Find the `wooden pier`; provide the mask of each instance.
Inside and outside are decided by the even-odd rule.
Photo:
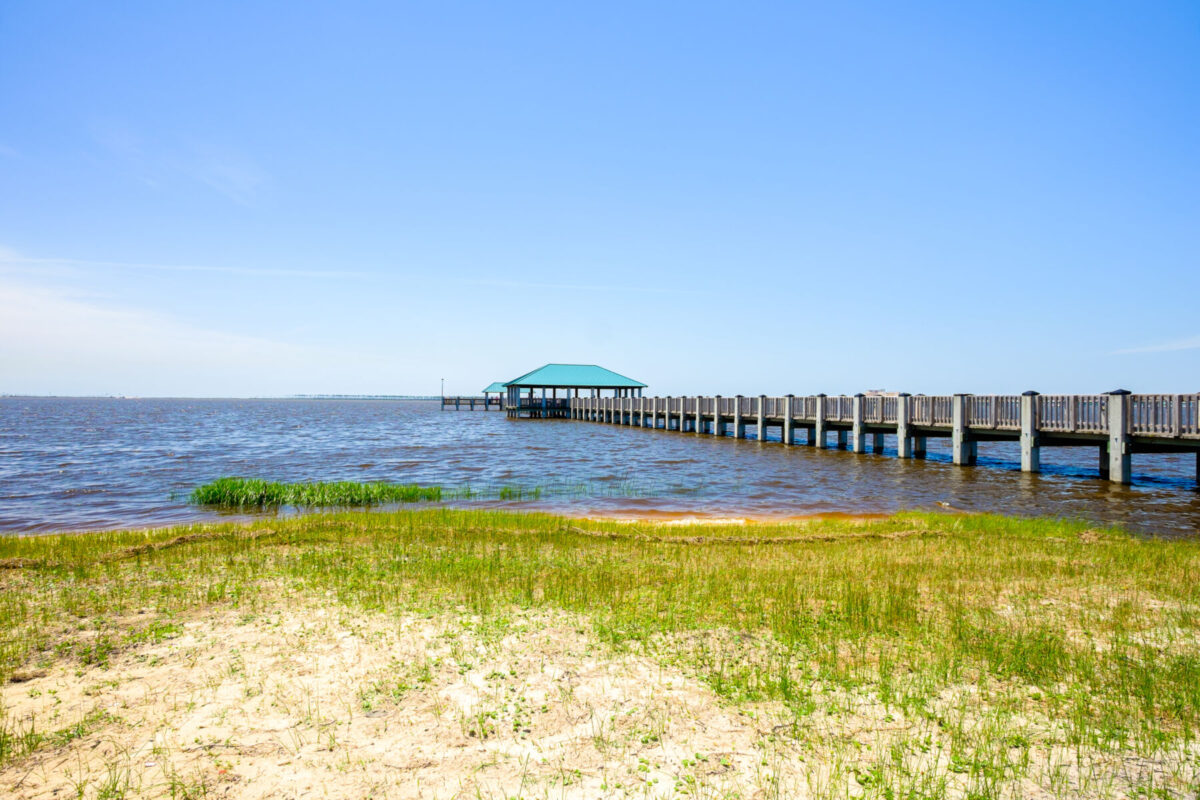
[[[503,406],[501,397],[491,397],[486,395],[481,397],[469,396],[442,396],[441,401],[441,409],[445,410],[451,407],[455,410],[475,410],[477,406],[485,411],[495,408],[500,411]]]
[[[950,439],[953,464],[974,465],[979,442],[1011,441],[1020,443],[1022,471],[1040,471],[1040,447],[1080,446],[1098,449],[1100,477],[1119,483],[1129,483],[1134,453],[1195,453],[1197,480],[1200,484],[1200,394],[1176,395],[1136,394],[1120,391],[1097,395],[1042,395],[1032,391],[1022,395],[992,396],[963,395],[943,396],[904,395],[806,396],[573,397],[567,401],[571,419],[747,439],[747,427],[754,427],[757,440],[764,442],[768,429],[778,429],[784,445],[796,444],[801,429],[808,445],[826,449],[834,433],[837,447],[858,453],[883,451],[885,434],[896,435],[899,458],[924,458],[928,438]]]

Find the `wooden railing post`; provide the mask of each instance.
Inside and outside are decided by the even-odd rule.
[[[968,418],[968,410],[967,406],[969,395],[961,394],[955,394],[952,401],[952,460],[955,465],[971,465],[975,463],[975,450],[974,443],[970,441],[967,424]]]
[[[1038,437],[1038,420],[1037,416],[1038,398],[1038,392],[1030,390],[1023,393],[1020,399],[1020,429],[1021,471],[1026,472],[1040,472],[1040,447]]]
[[[1131,482],[1131,457],[1129,437],[1129,420],[1130,392],[1126,390],[1118,390],[1108,394],[1108,479],[1116,483],[1127,484]]]
[[[815,398],[814,442],[816,447],[823,450],[827,447],[825,414],[826,410],[826,394],[817,394]]]
[[[702,400],[701,396],[695,396],[694,422],[693,433],[699,435],[702,429]]]
[[[712,436],[722,436],[724,433],[724,425],[721,419],[721,413],[720,408],[722,396],[717,395],[712,398],[713,402],[713,421]]]
[[[854,453],[865,453],[866,449],[866,441],[863,414],[863,403],[864,395],[860,393],[853,396],[852,405],[852,448]]]
[[[766,427],[765,418],[765,395],[759,395],[757,401],[757,423],[756,436],[758,441],[761,442],[765,440],[765,431]]]
[[[782,436],[783,444],[790,445],[794,444],[794,423],[793,418],[795,397],[791,394],[787,394],[784,399],[784,407]]]
[[[897,454],[899,458],[907,459],[912,457],[912,440],[908,433],[909,413],[909,405],[908,401],[910,396],[906,393],[900,393],[897,398],[896,414],[897,434]]]

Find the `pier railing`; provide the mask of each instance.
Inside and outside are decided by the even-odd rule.
[[[1131,396],[1130,423],[1132,433],[1142,435],[1178,437],[1200,437],[1200,395],[1174,395],[1145,394]]]
[[[1131,478],[1131,453],[1192,452],[1197,456],[1197,479],[1200,483],[1200,394],[1146,394],[1042,395],[1032,392],[1021,395],[845,395],[628,398],[521,399],[521,408],[530,407],[532,416],[554,416],[546,408],[569,410],[570,417],[627,425],[723,435],[732,430],[734,438],[746,438],[746,427],[757,424],[757,436],[764,439],[768,425],[780,428],[782,441],[790,445],[800,440],[797,431],[803,428],[808,443],[824,449],[829,432],[837,432],[838,446],[866,452],[868,438],[874,451],[883,452],[885,434],[895,434],[899,457],[924,457],[928,437],[949,439],[954,464],[975,464],[978,443],[1002,440],[1019,441],[1022,471],[1040,471],[1040,449],[1045,446],[1098,446],[1101,476],[1126,484]]]
[[[936,429],[953,427],[956,398],[964,403],[964,426],[972,429],[1014,432],[1022,430],[1022,397],[1017,395],[905,396],[905,418],[900,418],[901,401],[897,395],[867,395],[856,397],[844,396],[765,396],[760,399],[763,417],[778,420],[786,415],[790,399],[792,422],[810,425],[816,422],[818,403],[824,401],[823,422],[841,426],[855,423],[855,400],[859,401],[859,422],[868,425],[902,425]],[[679,397],[546,399],[546,407],[567,408],[609,413],[661,414],[695,416],[698,405],[701,416],[741,417],[751,421],[759,415],[759,396],[723,397]],[[1200,440],[1200,394],[1127,394],[1126,435]],[[1118,395],[1097,394],[1093,395],[1031,395],[1031,429],[1056,434],[1108,435],[1111,398]],[[520,398],[520,408],[543,408],[540,398]]]
[[[1020,396],[1007,396],[968,396],[968,424],[972,427],[1002,430],[1020,430]]]

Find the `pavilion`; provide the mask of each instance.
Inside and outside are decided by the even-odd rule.
[[[492,383],[483,390],[485,402],[485,408],[493,403],[502,408],[504,404],[503,401],[506,390],[503,382],[498,381]],[[497,396],[494,400],[490,397],[493,393]]]
[[[640,397],[647,385],[597,365],[559,364],[549,364],[501,385],[506,395],[504,407],[510,417],[526,416],[540,418],[569,416],[569,402],[571,397],[599,397],[605,392],[612,392],[613,397]]]

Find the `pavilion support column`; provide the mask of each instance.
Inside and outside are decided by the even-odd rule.
[[[826,429],[826,395],[822,394],[815,395],[815,404],[814,439],[815,446],[819,449],[826,449],[827,445]]]
[[[1109,437],[1108,444],[1109,480],[1116,483],[1127,484],[1131,482],[1132,463],[1129,436],[1129,412],[1130,408],[1129,391],[1119,390],[1108,394],[1108,425]]]
[[[695,410],[693,432],[694,434],[699,435],[702,431],[702,398],[699,396],[695,396]]]
[[[912,440],[908,434],[909,412],[908,394],[901,393],[897,398],[897,454],[899,458],[907,459],[912,457]]]
[[[859,394],[854,395],[852,402],[852,430],[853,452],[858,453],[864,453],[866,450],[866,439],[863,421],[863,396],[860,392]],[[841,431],[839,431],[839,448],[841,445]]]
[[[969,395],[963,394],[958,394],[953,397],[952,412],[952,462],[957,465],[975,465],[976,448],[970,440],[968,426],[968,407]]]
[[[1020,437],[1021,471],[1035,473],[1040,471],[1040,447],[1037,428],[1038,422],[1037,417],[1038,393],[1033,391],[1025,391],[1020,399]]]
[[[784,399],[784,410],[783,417],[782,438],[783,444],[789,446],[794,444],[794,420],[793,418],[795,397],[791,394],[787,394]]]
[[[766,421],[765,414],[765,395],[759,395],[757,402],[757,424],[756,433],[757,441],[761,442],[765,440]]]
[[[724,433],[724,425],[722,421],[720,408],[722,399],[719,395],[713,397],[713,417],[712,436],[722,436]]]
[[[734,413],[734,439],[745,439],[745,429],[742,418],[741,407],[743,396],[738,394],[735,398]]]

